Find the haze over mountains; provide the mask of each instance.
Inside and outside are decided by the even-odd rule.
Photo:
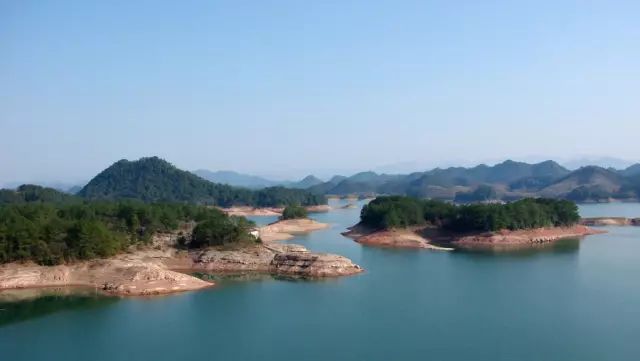
[[[640,163],[619,170],[594,166],[588,166],[572,171],[551,160],[533,164],[509,160],[490,166],[483,164],[472,167],[436,168],[428,171],[405,174],[387,174],[370,171],[360,172],[348,177],[337,175],[326,181],[310,175],[299,181],[285,182],[272,181],[265,178],[228,171],[214,171],[200,170],[193,172],[184,171],[157,157],[149,157],[134,161],[121,160],[101,172],[77,192],[78,196],[87,199],[136,199],[148,202],[162,201],[195,202],[224,205],[240,204],[261,206],[293,203],[314,204],[322,202],[322,196],[331,195],[344,196],[348,195],[371,196],[382,194],[394,194],[468,202],[498,200],[508,201],[528,197],[564,198],[580,202],[619,200],[637,200],[640,196]],[[29,199],[29,193],[7,194],[7,199],[20,198]]]
[[[225,184],[252,189],[257,189],[277,186],[281,186],[289,188],[294,188],[303,189],[323,183],[322,180],[312,175],[310,175],[299,181],[275,181],[266,179],[262,177],[244,174],[233,171],[212,171],[201,169],[192,172],[195,174],[211,182]]]
[[[416,172],[408,174],[387,174],[368,171],[358,173],[348,177],[336,176],[325,182],[320,182],[317,178],[310,176],[303,181],[294,183],[297,187],[306,188],[314,194],[345,195],[403,194],[420,197],[465,200],[469,201],[495,199],[509,200],[525,197],[545,196],[555,198],[566,198],[578,201],[602,201],[610,198],[631,199],[637,198],[636,186],[638,182],[634,177],[640,176],[640,163],[621,170],[591,166],[583,167],[573,171],[551,160],[532,164],[508,160],[492,166],[482,164],[474,167],[460,167],[438,168],[423,172]],[[236,174],[236,179],[243,181],[253,176]],[[241,187],[243,183],[228,183]],[[278,184],[264,180],[264,184]],[[234,181],[228,178],[228,182]]]

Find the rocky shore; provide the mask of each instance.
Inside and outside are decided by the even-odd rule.
[[[117,259],[108,259],[79,263],[71,265],[46,266],[13,263],[0,266],[0,290],[7,289],[64,286],[81,286],[92,287],[113,294],[128,296],[156,295],[193,290],[213,286],[213,284],[185,274],[169,270],[163,265],[152,261]]]
[[[592,217],[590,218],[581,218],[580,224],[587,226],[640,226],[640,218],[611,217]]]
[[[266,243],[236,250],[218,250],[212,249],[192,253],[187,257],[177,260],[171,260],[173,269],[180,269],[205,272],[244,272],[248,271],[287,276],[316,277],[332,277],[350,275],[362,272],[362,268],[345,257],[337,255],[311,252],[300,245],[269,243]]]
[[[43,266],[32,263],[13,263],[0,265],[0,290],[26,288],[73,286],[87,286],[112,294],[124,296],[138,296],[166,294],[201,289],[215,285],[186,273],[201,272],[253,272],[285,276],[312,277],[333,277],[350,275],[362,272],[362,268],[347,258],[337,255],[312,252],[299,245],[274,243],[270,241],[231,249],[227,248],[212,248],[200,250],[180,251],[172,246],[174,237],[161,234],[156,236],[152,247],[122,254],[113,258],[74,263],[69,265]],[[280,221],[268,226],[267,231],[274,235],[281,235],[285,232],[314,230],[328,227],[328,225],[309,220]]]

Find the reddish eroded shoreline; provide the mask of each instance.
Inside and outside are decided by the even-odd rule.
[[[580,238],[589,235],[607,233],[603,230],[598,230],[582,225],[576,225],[568,227],[539,228],[524,230],[503,230],[495,232],[487,232],[476,234],[459,236],[450,241],[454,244],[463,244],[467,245],[480,244],[492,245],[513,244],[533,244],[546,243],[569,238]]]
[[[430,239],[426,238],[422,233],[420,228],[416,228],[385,230],[374,231],[358,225],[350,228],[347,232],[341,233],[345,236],[353,239],[357,242],[364,245],[393,248],[420,248],[438,250],[453,250],[452,248],[439,246],[432,244]]]
[[[399,248],[421,248],[439,250],[451,250],[455,248],[447,247],[481,245],[487,246],[496,245],[525,245],[546,243],[568,238],[580,238],[592,234],[606,233],[606,231],[594,229],[583,225],[577,225],[569,227],[562,227],[540,228],[525,230],[503,230],[494,232],[468,233],[456,233],[430,227],[415,227],[404,229],[380,230],[372,230],[357,224],[342,234],[361,244],[372,246]]]

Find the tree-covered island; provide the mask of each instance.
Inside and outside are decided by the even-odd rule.
[[[398,196],[386,196],[377,198],[364,206],[361,212],[360,223],[343,234],[364,245],[405,248],[426,248],[442,250],[452,250],[459,247],[485,246],[515,246],[546,243],[565,238],[578,238],[583,236],[602,232],[579,224],[580,219],[576,205],[572,201],[538,198],[529,198],[504,204],[497,203],[459,205],[436,200],[429,200]]]

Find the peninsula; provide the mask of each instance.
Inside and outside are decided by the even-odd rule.
[[[60,203],[31,203],[4,205],[0,209],[0,289],[58,286],[89,286],[117,295],[156,295],[204,288],[214,285],[185,273],[200,272],[244,272],[248,271],[280,275],[306,277],[331,277],[360,273],[362,269],[345,257],[330,254],[314,253],[298,245],[276,243],[261,239],[260,235],[278,234],[295,230],[307,232],[327,226],[309,219],[284,219],[263,229],[257,229],[253,223],[242,217],[229,216],[215,208],[177,203],[146,203],[131,201],[95,201],[79,203],[73,201]]]

